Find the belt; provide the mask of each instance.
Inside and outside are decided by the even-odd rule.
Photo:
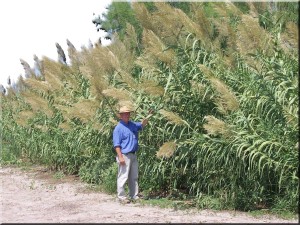
[[[133,152],[123,153],[125,155],[132,154],[136,154],[136,151]]]

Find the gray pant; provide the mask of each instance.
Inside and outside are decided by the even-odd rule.
[[[126,154],[128,155],[123,154],[124,159],[125,161],[125,165],[120,165],[118,158],[119,157],[116,157],[118,165],[117,189],[117,195],[119,199],[126,199],[125,186],[125,185],[128,180],[129,194],[130,198],[136,198],[138,194],[138,166],[137,155],[135,154]]]

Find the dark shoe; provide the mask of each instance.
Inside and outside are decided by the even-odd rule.
[[[122,204],[129,204],[131,201],[130,200],[126,198],[127,199],[119,199],[119,202]]]

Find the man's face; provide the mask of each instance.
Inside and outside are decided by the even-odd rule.
[[[120,117],[122,121],[126,122],[124,123],[128,123],[128,122],[130,118],[130,112],[126,112],[124,113],[120,113]]]

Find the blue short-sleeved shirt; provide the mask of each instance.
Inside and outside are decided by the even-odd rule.
[[[138,149],[138,133],[142,128],[142,124],[139,122],[135,122],[129,121],[128,124],[127,124],[121,120],[117,125],[114,130],[113,133],[113,143],[114,147],[115,147],[119,146],[121,149],[122,154],[135,151],[139,150]]]

